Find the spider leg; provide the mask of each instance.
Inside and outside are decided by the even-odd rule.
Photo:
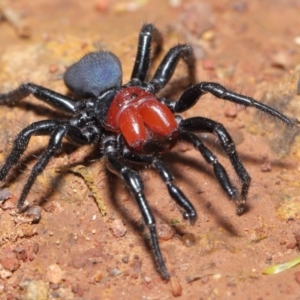
[[[184,60],[187,65],[190,79],[193,84],[195,81],[195,58],[192,47],[186,44],[179,44],[179,45],[172,47],[167,53],[160,64],[152,79],[150,83],[153,87],[152,93],[156,93],[164,87],[168,83],[174,72],[178,63],[180,58]]]
[[[237,175],[242,183],[241,197],[242,201],[239,205],[237,211],[238,214],[242,214],[244,210],[244,204],[247,197],[249,186],[250,186],[251,178],[240,159],[239,155],[237,154],[235,146],[233,141],[231,137],[223,125],[212,120],[207,118],[201,117],[193,117],[181,121],[179,124],[181,131],[203,132],[207,132],[215,134],[218,138],[220,142],[221,146],[227,155]]]
[[[27,148],[30,138],[34,135],[47,135],[51,133],[55,128],[61,124],[67,123],[69,121],[46,120],[43,121],[35,122],[24,129],[19,133],[14,142],[13,148],[6,160],[0,171],[0,181],[4,180],[7,175],[9,171],[19,160],[21,156]]]
[[[180,139],[188,142],[192,144],[198,150],[205,160],[208,163],[213,165],[214,172],[217,179],[223,189],[227,194],[231,200],[235,201],[238,200],[238,193],[237,189],[233,186],[229,179],[226,171],[224,167],[220,164],[215,156],[202,142],[196,135],[190,132],[185,131],[181,131],[180,134]],[[242,207],[240,205],[238,208],[238,214],[242,213],[241,212]]]
[[[152,245],[154,252],[155,257],[157,261],[158,266],[158,270],[164,280],[169,280],[170,276],[165,265],[160,249],[157,236],[155,221],[154,217],[151,212],[150,208],[143,193],[143,184],[141,179],[137,172],[134,171],[128,167],[123,163],[121,158],[118,153],[112,151],[106,154],[106,158],[108,162],[108,166],[109,170],[121,177],[133,195],[135,199],[142,214],[142,216],[147,227],[149,228]]]
[[[131,77],[131,79],[139,79],[140,81],[144,81],[147,75],[149,67],[151,60],[151,47],[152,43],[155,43],[155,48],[152,54],[153,58],[158,55],[162,48],[162,44],[163,42],[162,37],[160,33],[153,24],[145,24],[142,28],[139,36],[138,47],[137,53],[133,70]]]
[[[53,132],[51,135],[48,146],[46,150],[39,158],[37,162],[34,166],[28,179],[24,187],[20,197],[17,204],[17,209],[20,213],[21,212],[26,208],[25,201],[26,198],[30,190],[38,175],[41,174],[49,162],[50,160],[59,149],[61,147],[62,139],[67,131],[67,127],[65,126],[58,126]]]
[[[193,225],[197,217],[197,214],[195,209],[191,203],[181,190],[175,185],[172,182],[174,178],[173,177],[161,161],[157,158],[150,155],[145,155],[131,152],[127,147],[123,152],[123,157],[126,159],[135,163],[141,163],[145,164],[150,165],[157,171],[162,179],[166,185],[168,189],[169,194],[176,203],[183,209],[183,214],[182,212],[184,218],[189,220]]]
[[[0,94],[0,104],[11,105],[15,105],[17,102],[31,94],[35,96],[38,99],[64,112],[72,114],[76,112],[75,106],[76,102],[71,99],[70,98],[53,91],[32,83],[23,83],[16,89],[8,93]]]
[[[235,93],[228,90],[223,86],[217,83],[211,82],[201,82],[187,89],[181,96],[177,102],[174,102],[173,109],[172,109],[175,113],[179,113],[184,111],[192,107],[199,99],[202,95],[208,92],[220,99],[222,99],[230,101],[246,107],[253,107],[257,109],[267,113],[279,119],[288,125],[292,126],[294,122],[284,115],[272,108],[262,103],[261,103],[250,97]]]

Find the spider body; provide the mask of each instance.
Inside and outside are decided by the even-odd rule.
[[[138,87],[126,87],[119,91],[113,100],[107,114],[104,125],[108,130],[116,132],[121,132],[129,146],[133,149],[140,152],[144,152],[147,150],[147,146],[151,145],[151,152],[155,151],[162,151],[162,148],[170,149],[177,141],[178,133],[178,125],[174,115],[168,107],[162,103],[152,94]]]
[[[140,33],[137,53],[131,78],[127,84],[121,85],[122,74],[121,63],[114,54],[104,51],[90,53],[68,68],[64,76],[66,86],[83,100],[78,101],[32,83],[21,84],[17,89],[0,95],[0,104],[13,105],[23,98],[31,94],[55,108],[67,113],[65,118],[39,121],[27,126],[17,135],[12,149],[0,171],[0,182],[5,179],[10,169],[17,164],[33,135],[49,135],[50,139],[47,147],[34,166],[17,203],[17,208],[20,213],[27,208],[26,198],[36,178],[46,167],[51,158],[59,151],[64,137],[74,144],[78,145],[95,144],[105,158],[109,170],[121,177],[133,196],[141,212],[143,220],[149,230],[153,249],[159,271],[163,279],[168,280],[170,276],[163,260],[158,242],[154,218],[143,191],[143,183],[140,175],[129,166],[127,162],[140,163],[151,166],[160,176],[167,188],[170,196],[176,203],[185,218],[194,224],[197,214],[192,204],[180,189],[173,183],[174,179],[157,155],[169,150],[180,140],[191,143],[202,156],[206,162],[212,165],[217,180],[229,198],[237,203],[237,214],[242,214],[246,208],[245,204],[251,179],[236,151],[233,141],[223,125],[211,119],[199,117],[184,119],[178,114],[189,109],[206,93],[210,93],[219,98],[249,107],[254,107],[271,115],[292,126],[293,122],[288,117],[250,97],[231,92],[221,85],[213,82],[202,82],[195,84],[195,60],[191,46],[184,44],[176,45],[167,52],[152,78],[148,81],[148,72],[151,61],[162,49],[162,37],[154,25],[145,23]],[[184,91],[177,101],[172,101],[156,95],[170,80],[180,59],[186,63],[191,86]],[[232,166],[241,182],[240,192],[231,182],[224,167],[219,163],[217,158],[204,144],[194,132],[207,132],[216,135]]]

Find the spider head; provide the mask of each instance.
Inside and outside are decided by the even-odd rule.
[[[113,53],[105,51],[90,52],[84,56],[77,62],[70,66],[64,74],[64,81],[67,87],[77,95],[83,98],[98,98],[100,94],[108,90],[120,87],[122,83],[122,70],[120,61]]]

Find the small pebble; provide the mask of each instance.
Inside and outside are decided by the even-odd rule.
[[[203,284],[205,284],[209,281],[209,277],[207,276],[203,276],[202,278],[201,276],[201,280]]]
[[[27,249],[21,245],[16,247],[15,247],[13,251],[16,253],[16,256],[18,260],[27,261],[28,257],[28,252],[25,250],[29,250]]]
[[[94,276],[93,278],[95,282],[100,282],[102,279],[104,277],[102,272],[100,271],[98,271]]]
[[[286,246],[287,249],[295,249],[297,246],[297,242],[295,241],[288,243]]]
[[[36,205],[32,205],[25,210],[24,215],[26,217],[30,219],[32,221],[30,222],[35,224],[39,222],[41,218],[42,208],[40,206]]]
[[[272,261],[273,257],[273,254],[268,252],[266,254],[266,261]]]
[[[146,283],[150,283],[152,280],[150,277],[146,276],[145,275],[144,279]]]
[[[122,237],[126,234],[127,230],[127,229],[124,225],[121,219],[115,219],[112,223],[112,227],[110,228],[112,232],[115,237]]]
[[[132,273],[131,277],[135,279],[137,279],[139,276],[141,272],[142,262],[138,257],[138,256],[137,256],[130,265],[130,266],[132,269]]]
[[[263,172],[270,172],[272,169],[271,164],[270,162],[266,162],[262,164],[260,168],[260,171]]]
[[[52,290],[57,290],[60,286],[60,285],[56,283],[57,284],[50,283],[50,285],[49,285]]]
[[[181,6],[182,4],[182,0],[169,0],[169,3],[170,7],[176,8]]]
[[[97,0],[95,4],[95,6],[96,10],[102,13],[106,12],[107,11],[109,7],[109,2],[111,1],[107,0]]]
[[[151,175],[148,170],[143,170],[141,174],[142,180],[145,182],[150,180],[151,179]]]
[[[110,273],[112,276],[117,276],[121,274],[122,272],[122,271],[116,268],[113,268]]]
[[[15,271],[20,267],[20,263],[18,259],[14,256],[8,256],[1,258],[0,263],[3,267],[6,270],[10,272],[14,272]]]
[[[8,200],[7,201],[3,202],[5,201],[1,201],[1,205],[2,203],[1,207],[4,211],[5,210],[15,209],[16,203],[12,202],[14,201]]]
[[[178,297],[182,295],[182,287],[179,281],[179,279],[175,277],[171,277],[170,280],[171,290],[172,294],[174,297]]]
[[[157,234],[159,239],[165,241],[169,240],[173,237],[174,233],[174,229],[170,226],[168,224],[164,224],[158,223],[156,228],[157,230]]]
[[[39,244],[38,243],[34,243],[33,246],[33,253],[36,254],[38,253],[39,249]]]
[[[271,56],[271,64],[273,67],[283,69],[288,68],[288,67],[290,64],[290,58],[287,52],[278,52]]]
[[[6,189],[0,190],[0,201],[4,201],[10,198],[11,196],[10,190],[8,188],[4,188]]]
[[[49,266],[47,270],[47,277],[50,282],[56,284],[61,283],[64,277],[64,272],[60,267],[60,266],[56,264],[53,264]]]
[[[127,255],[122,258],[122,262],[127,264],[129,261],[129,256]]]
[[[213,30],[208,30],[203,32],[201,38],[203,39],[201,40],[207,41],[211,41],[215,39],[215,31]]]
[[[57,72],[58,68],[58,65],[57,64],[53,64],[49,66],[49,71],[50,73],[54,73]]]
[[[180,142],[179,144],[178,142],[177,148],[179,152],[184,152],[189,151],[194,148],[189,144],[184,142]]]
[[[3,279],[7,279],[11,277],[12,276],[12,272],[11,272],[7,270],[3,269],[3,268],[0,264],[0,278]]]
[[[182,240],[185,246],[186,245],[188,247],[190,247],[194,245],[195,245],[196,241],[196,238],[194,234],[192,233],[185,233],[182,238]]]
[[[300,36],[296,36],[294,39],[294,43],[297,45],[300,45]]]
[[[248,9],[248,3],[245,1],[234,1],[231,5],[234,11],[239,12],[237,13],[242,13],[247,11]]]
[[[23,299],[26,300],[34,300],[32,299],[39,300],[44,300],[48,299],[48,287],[46,283],[41,280],[33,280],[28,283],[26,292]]]
[[[230,118],[236,118],[237,114],[237,107],[233,106],[229,106],[231,107],[226,108],[224,113],[225,115],[225,117]]]
[[[203,59],[202,64],[203,69],[208,70],[214,70],[215,68],[215,63],[212,59],[206,58],[207,59]]]
[[[300,271],[296,272],[295,273],[295,279],[298,284],[300,284]]]
[[[72,284],[72,285],[71,289],[74,294],[76,294],[78,291],[78,285],[79,284],[76,283]]]
[[[275,182],[276,185],[280,185],[281,181],[280,179],[276,179]]]

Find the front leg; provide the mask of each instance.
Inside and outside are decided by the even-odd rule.
[[[133,70],[131,77],[132,80],[137,79],[143,82],[146,78],[151,61],[151,54],[153,59],[158,55],[162,48],[162,44],[163,42],[162,37],[160,33],[154,25],[149,23],[144,25],[141,30],[139,37],[138,45],[138,49]],[[150,50],[153,43],[155,46],[154,50]]]
[[[150,83],[153,87],[151,91],[152,93],[156,93],[162,89],[168,83],[172,76],[177,66],[180,59],[182,59],[186,64],[188,68],[189,80],[192,85],[195,81],[195,75],[196,71],[195,66],[195,58],[193,50],[191,46],[186,44],[180,44],[175,46],[169,50],[163,59],[153,77]]]
[[[76,112],[75,105],[76,102],[71,99],[70,98],[38,85],[31,83],[23,83],[16,89],[8,93],[0,94],[0,105],[15,105],[17,102],[31,94],[40,100],[59,110],[64,112],[73,114]]]
[[[201,96],[209,92],[217,98],[227,100],[234,103],[247,107],[253,107],[257,109],[267,113],[279,119],[288,125],[293,126],[294,122],[281,113],[274,109],[264,104],[257,101],[251,97],[235,93],[227,89],[223,86],[217,83],[211,82],[201,82],[187,89],[181,96],[178,101],[171,104],[171,110],[176,113],[180,113],[190,108],[195,105]]]

